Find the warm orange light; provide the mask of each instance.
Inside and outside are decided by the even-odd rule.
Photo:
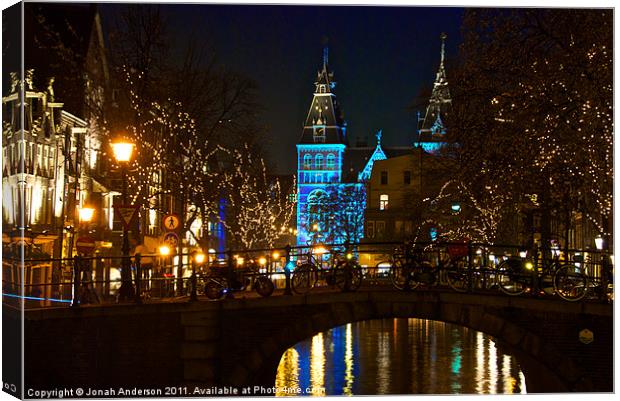
[[[170,253],[170,249],[167,245],[164,245],[160,246],[158,250],[159,250],[160,255],[164,256],[168,256]]]
[[[260,257],[259,259],[259,263],[262,267],[263,266],[265,265],[267,261],[265,257]]]
[[[316,254],[323,254],[327,252],[327,251],[324,247],[320,246],[317,247],[313,249]]]
[[[242,266],[244,263],[244,258],[240,257],[238,257],[236,258],[237,264],[238,266]]]
[[[126,142],[117,142],[111,144],[113,151],[115,159],[119,162],[126,162],[130,161],[133,152],[134,144]]]
[[[196,252],[194,259],[197,264],[200,264],[204,263],[205,259],[206,259],[206,255],[204,253],[200,252],[198,252],[197,254]]]
[[[279,252],[275,251],[274,251],[272,255],[273,259],[279,259],[280,257],[280,256]]]
[[[94,214],[94,210],[93,208],[83,207],[78,210],[79,218],[80,221],[86,223],[91,222]]]

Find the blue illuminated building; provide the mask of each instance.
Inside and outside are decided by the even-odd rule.
[[[341,243],[347,239],[343,233],[334,231],[336,227],[341,227],[348,223],[348,217],[362,216],[365,206],[364,185],[356,182],[345,182],[343,175],[343,163],[348,145],[346,123],[343,118],[334,91],[336,83],[328,65],[328,50],[326,46],[323,55],[323,65],[317,76],[313,98],[303,129],[301,138],[297,146],[298,168],[297,239],[298,245],[305,245],[309,242],[316,243],[320,242]],[[338,193],[346,189],[360,194],[359,198],[343,205]],[[363,234],[363,222],[355,230],[355,235],[348,239],[352,242],[359,240]],[[335,221],[345,219],[344,223]],[[339,202],[333,201],[339,198]]]
[[[334,92],[336,84],[328,62],[328,49],[324,48],[322,68],[318,71],[312,100],[297,147],[298,168],[297,177],[297,244],[359,242],[364,236],[364,219],[367,202],[366,185],[370,179],[374,162],[413,153],[415,147],[422,147],[426,153],[436,154],[446,141],[446,130],[442,117],[447,115],[451,102],[444,65],[446,34],[441,35],[441,59],[429,104],[423,120],[418,113],[417,139],[412,146],[386,149],[381,145],[382,131],[376,133],[376,147],[370,147],[366,144],[357,144],[353,147],[349,146],[349,134]]]

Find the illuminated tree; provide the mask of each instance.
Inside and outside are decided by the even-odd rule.
[[[290,200],[289,196],[295,187],[295,182],[288,188],[283,188],[279,179],[268,176],[264,160],[255,156],[249,145],[245,144],[242,148],[229,150],[231,157],[231,168],[225,172],[223,182],[225,189],[227,204],[227,218],[223,223],[231,234],[232,241],[245,249],[273,247],[277,240],[288,235],[287,229],[291,226],[296,204]]]
[[[504,203],[503,210],[537,208],[543,213],[543,236],[549,236],[549,220],[554,216],[567,224],[572,211],[581,211],[603,234],[609,234],[608,220],[611,213],[613,171],[612,148],[612,12],[607,10],[519,9],[488,10],[472,9],[465,13],[463,32],[462,59],[453,81],[453,110],[448,120],[449,134],[459,145],[451,149],[460,164],[454,177],[466,184],[478,203],[491,193]]]

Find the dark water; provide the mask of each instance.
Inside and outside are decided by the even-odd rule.
[[[526,393],[525,379],[514,357],[501,352],[491,337],[464,327],[428,320],[399,318],[367,321],[348,324],[317,335],[310,339],[299,343],[285,352],[279,365],[275,384],[279,395],[285,395],[293,389],[300,389],[302,394],[319,395],[384,394],[497,394]]]

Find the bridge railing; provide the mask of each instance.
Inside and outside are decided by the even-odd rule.
[[[335,257],[346,252],[353,254],[363,271],[366,285],[389,285],[395,259],[404,252],[411,252],[437,270],[437,285],[447,286],[450,272],[456,263],[469,272],[467,291],[492,289],[499,264],[508,258],[519,257],[532,261],[537,272],[552,264],[569,262],[579,266],[584,271],[593,287],[606,288],[613,282],[613,259],[608,252],[590,249],[539,249],[510,244],[491,244],[471,242],[366,242],[351,244],[319,244],[262,249],[231,250],[209,253],[202,263],[197,262],[194,253],[166,256],[151,254],[130,256],[131,284],[134,291],[132,299],[119,300],[119,290],[122,284],[121,269],[123,256],[100,256],[57,259],[3,259],[3,303],[28,308],[71,306],[125,302],[158,302],[183,297],[194,299],[206,292],[206,286],[209,281],[216,281],[226,288],[224,292],[253,290],[256,277],[268,277],[276,289],[291,295],[291,277],[297,265],[312,257],[325,269],[331,268]],[[232,288],[233,281],[239,288]]]

